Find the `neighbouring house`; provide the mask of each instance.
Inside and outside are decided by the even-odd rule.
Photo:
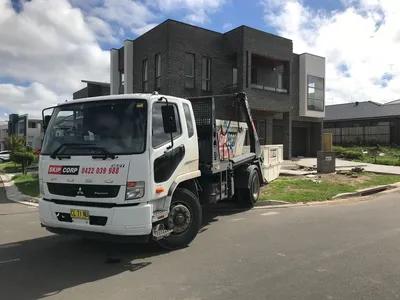
[[[284,144],[284,158],[288,159],[294,156],[315,156],[321,148],[322,140],[322,126],[325,115],[325,58],[306,53],[300,55],[293,52],[293,41],[288,39],[245,26],[241,26],[225,33],[216,32],[173,20],[167,20],[134,40],[125,40],[123,47],[110,50],[110,94],[159,91],[159,93],[183,97],[232,93],[244,90],[248,96],[261,144]],[[90,92],[88,87],[87,92],[74,92],[74,98],[90,97],[95,94]],[[102,82],[99,86],[107,89]]]
[[[383,145],[400,145],[400,99],[383,104],[370,101],[331,105],[326,106],[326,116],[324,120],[324,132],[328,133],[332,133],[332,137],[334,145],[348,145],[355,144],[374,145],[378,144]]]
[[[26,145],[31,147],[35,149],[41,148],[41,146],[43,139],[44,131],[43,133],[42,120],[40,119],[29,119],[27,114],[23,115],[14,114],[10,114],[8,124],[8,136],[17,134],[20,135],[24,135],[26,138]]]
[[[9,145],[8,144],[8,124],[1,124],[0,127],[0,151],[8,150]]]
[[[110,84],[108,83],[92,81],[84,80],[80,80],[84,83],[86,83],[86,87],[83,88],[73,93],[73,99],[78,99],[82,98],[100,96],[105,95],[109,95],[110,93]]]

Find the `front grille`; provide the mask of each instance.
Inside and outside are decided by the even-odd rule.
[[[51,183],[47,183],[48,189],[51,194],[55,195],[66,196],[70,197],[83,196],[87,198],[112,198],[117,197],[121,186],[111,185],[103,185],[71,184]]]

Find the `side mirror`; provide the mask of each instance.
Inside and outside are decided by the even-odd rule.
[[[46,115],[45,117],[44,115],[43,123],[43,127],[44,131],[45,131],[48,125],[51,118],[51,117],[50,115]]]
[[[163,122],[164,132],[168,134],[176,133],[177,132],[177,128],[175,116],[175,113],[173,105],[166,105],[161,107],[162,115]]]

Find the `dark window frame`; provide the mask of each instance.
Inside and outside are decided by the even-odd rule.
[[[161,68],[162,60],[161,53],[157,53],[155,56],[155,90],[160,90],[161,88]]]
[[[195,89],[195,53],[185,52],[185,55],[184,60],[185,58],[184,67],[185,65],[184,72],[184,85],[185,89]],[[192,75],[188,75],[186,72],[186,68],[187,58],[190,56],[192,60],[191,65],[192,63]],[[192,86],[187,85],[187,80],[191,80]]]
[[[147,58],[142,60],[142,92],[148,92],[148,60]]]
[[[204,56],[202,58],[202,88],[201,86],[202,91],[211,91],[211,75],[212,61],[210,57]],[[204,70],[204,63],[205,61],[206,66]]]
[[[307,75],[307,108],[309,111],[324,112],[325,108],[325,78],[320,77],[311,75]],[[322,99],[320,98],[310,97],[310,89],[314,89],[314,93],[315,95],[315,91],[322,91]],[[310,103],[310,99],[314,101],[315,102],[322,102],[322,108],[318,109],[314,103],[313,107]],[[316,82],[320,80],[322,80],[322,87],[317,87],[317,86]],[[314,83],[314,85],[311,84]]]

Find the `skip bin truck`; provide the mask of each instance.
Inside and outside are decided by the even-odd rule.
[[[202,205],[232,199],[247,207],[253,207],[259,198],[260,187],[266,183],[263,173],[263,154],[252,118],[246,93],[189,98],[185,99],[154,93],[148,94],[126,94],[97,97],[68,101],[42,111],[45,134],[39,160],[39,176],[40,192],[39,209],[41,226],[56,234],[70,234],[93,238],[114,238],[136,242],[155,241],[165,248],[174,249],[188,245],[198,234],[202,221]],[[251,150],[242,154],[247,131]]]

